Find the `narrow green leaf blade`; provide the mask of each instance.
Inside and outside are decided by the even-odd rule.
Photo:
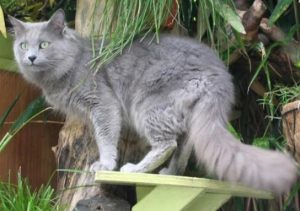
[[[279,0],[277,4],[270,17],[269,22],[270,23],[275,23],[279,18],[293,2],[293,0]]]
[[[12,102],[8,107],[6,111],[0,116],[0,131],[1,129],[2,128],[5,121],[10,113],[13,109],[20,97],[20,95],[18,95]]]
[[[241,140],[241,136],[232,125],[233,124],[228,123],[227,128],[227,129],[233,136],[239,140]]]
[[[45,108],[45,101],[44,97],[39,97],[32,102],[31,102],[25,110],[17,119],[11,127],[9,132],[12,134],[13,134],[19,130],[21,128],[30,120],[39,113],[43,111]]]
[[[216,1],[215,4],[215,8],[218,14],[224,18],[237,32],[244,34],[246,34],[246,32],[243,25],[241,21],[241,19],[235,11],[227,4],[221,1]]]
[[[5,148],[9,143],[17,132],[22,129],[25,125],[37,116],[49,109],[51,108],[47,107],[49,108],[45,108],[45,99],[42,97],[38,97],[37,99],[30,103],[28,107],[25,110],[17,119],[13,124],[10,129],[4,136],[0,141],[0,152],[4,150]]]

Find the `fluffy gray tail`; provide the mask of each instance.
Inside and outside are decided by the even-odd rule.
[[[205,165],[208,170],[217,175],[218,179],[236,182],[255,188],[271,191],[276,194],[281,194],[290,190],[291,187],[296,180],[296,173],[297,169],[295,163],[291,157],[281,152],[275,151],[265,150],[255,147],[243,144],[228,132],[226,128],[226,121],[224,107],[216,108],[216,104],[210,106],[206,105],[205,108],[200,104],[196,105],[191,118],[190,135],[189,139],[190,143],[194,145],[195,154],[199,162]]]

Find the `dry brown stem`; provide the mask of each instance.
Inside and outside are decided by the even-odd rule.
[[[268,19],[267,18],[263,18],[260,24],[260,28],[266,36],[268,36],[271,40],[275,41],[282,42],[282,44],[281,53],[286,55],[288,60],[289,60],[295,65],[300,62],[300,42],[296,40],[292,39],[288,40],[288,36],[278,27],[275,25],[270,24]],[[288,62],[290,61],[285,61]]]
[[[263,0],[255,0],[251,6],[244,14],[242,17],[242,22],[245,28],[246,32],[246,37],[245,35],[246,40],[250,41],[257,40],[258,38],[258,31],[260,23],[262,19],[262,17],[266,9],[266,7],[262,1]]]

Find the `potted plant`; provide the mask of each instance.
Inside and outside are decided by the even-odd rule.
[[[285,87],[281,88],[281,93],[285,95],[286,95],[284,101],[285,100],[284,104],[282,107],[281,116],[282,114],[282,122],[284,135],[287,141],[287,148],[293,155],[298,163],[300,163],[300,88],[299,86],[295,86],[293,87]]]
[[[272,91],[266,92],[264,97],[263,102],[267,109],[271,120],[277,119],[281,119],[282,125],[283,134],[287,142],[286,148],[292,153],[298,163],[300,162],[300,86],[296,84],[297,85],[291,86],[279,85],[275,85]],[[281,117],[275,116],[280,113]]]

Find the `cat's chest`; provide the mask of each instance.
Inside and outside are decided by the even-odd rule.
[[[87,116],[87,108],[85,108],[84,103],[81,102],[82,100],[80,96],[78,94],[74,93],[63,92],[57,93],[44,93],[47,102],[54,107],[54,109],[59,111],[67,115],[75,115],[80,117]]]

